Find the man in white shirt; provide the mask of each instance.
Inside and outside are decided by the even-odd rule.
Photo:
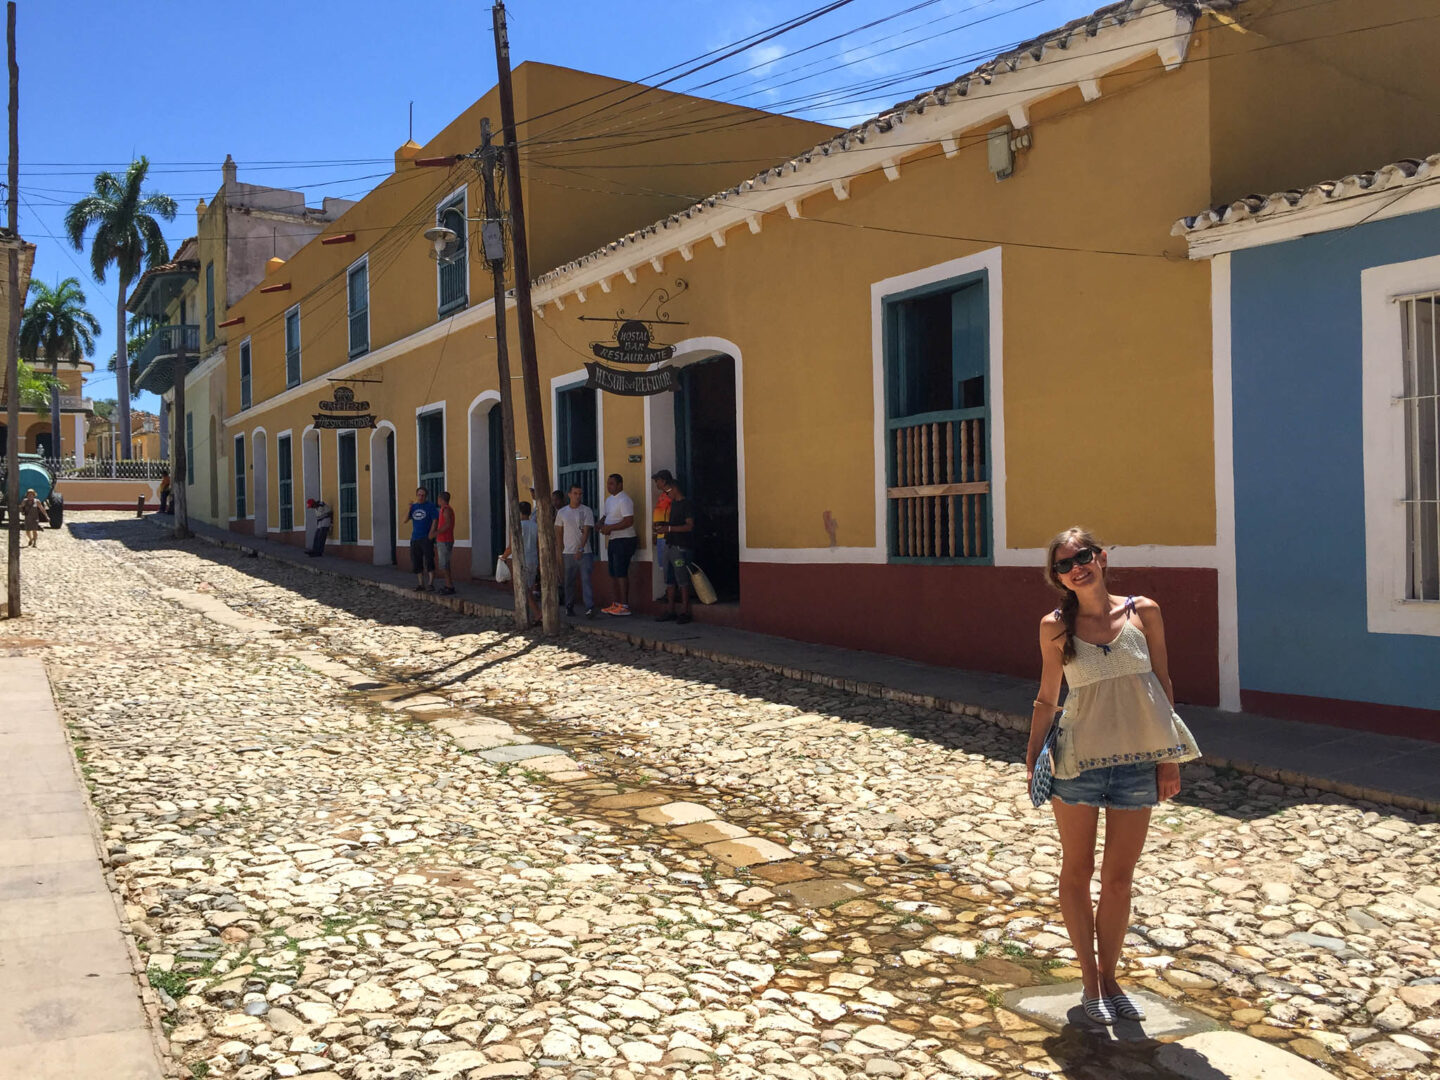
[[[590,538],[595,526],[594,512],[582,503],[583,491],[577,483],[570,488],[568,505],[558,510],[555,515],[557,542],[562,554],[562,569],[565,585],[564,589],[566,615],[574,615],[575,579],[579,579],[587,619],[595,616],[591,579],[593,556],[590,549]]]
[[[629,570],[638,542],[634,521],[634,505],[632,499],[623,489],[623,477],[617,473],[607,477],[606,485],[607,495],[603,506],[599,531],[608,539],[608,567],[617,600],[603,610],[613,616],[629,616],[631,612],[628,602],[629,592]]]

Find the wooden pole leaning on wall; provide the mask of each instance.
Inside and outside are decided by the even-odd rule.
[[[524,389],[538,535],[543,626],[546,634],[558,634],[562,625],[559,612],[560,560],[555,537],[554,510],[549,496],[552,489],[541,395],[531,293],[531,283],[518,152],[509,49],[503,1],[493,7],[493,20],[512,241],[521,373]]]
[[[508,524],[507,533],[511,553],[512,583],[516,628],[521,631],[528,630],[530,621],[527,588],[523,572],[524,548],[520,517],[513,393],[507,336],[507,320],[504,258],[489,259],[484,247],[482,233],[482,250],[492,271],[497,375],[499,381],[505,492]],[[484,225],[499,221],[500,216],[495,186],[495,171],[498,165],[499,149],[493,145],[489,118],[483,118],[482,123],[481,169],[484,199]],[[472,535],[472,551],[477,540]]]
[[[18,331],[21,314],[21,300],[19,284],[20,248],[18,225],[18,68],[16,56],[16,3],[11,0],[7,6],[7,40],[9,80],[8,224],[10,235],[7,247],[7,280],[8,332],[5,344],[7,381],[6,503],[8,516],[7,597],[7,615],[12,618],[21,616],[18,431],[19,425]]]

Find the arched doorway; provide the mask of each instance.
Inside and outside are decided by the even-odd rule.
[[[478,396],[470,406],[468,421],[469,467],[469,519],[471,546],[471,578],[491,578],[496,561],[505,548],[506,512],[505,508],[503,442],[499,396],[492,390]]]
[[[740,600],[740,564],[742,560],[744,508],[741,372],[739,353],[731,343],[718,339],[694,339],[677,344],[673,365],[676,369],[675,391],[646,398],[646,423],[650,473],[662,468],[670,469],[696,508],[696,561],[710,578],[721,602]],[[654,489],[648,494],[648,505],[653,507]]]
[[[371,533],[373,545],[373,563],[377,565],[390,565],[396,563],[396,544],[398,501],[396,489],[395,433],[392,425],[385,420],[372,432],[369,443],[370,474]]]
[[[218,441],[216,416],[212,414],[209,418],[209,440],[207,444],[207,455],[209,471],[209,519],[217,523],[220,515],[219,502],[218,464],[220,445]]]
[[[307,426],[302,435],[302,485],[305,501],[323,498],[323,490],[320,433],[312,427]],[[314,544],[315,514],[307,509],[305,516],[305,546],[308,551]]]
[[[265,429],[259,428],[253,433],[252,446],[253,526],[254,535],[259,538],[264,538],[268,532],[268,459]]]

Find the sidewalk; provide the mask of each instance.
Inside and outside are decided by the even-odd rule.
[[[0,789],[6,796],[0,803],[0,1077],[54,1080],[104,1076],[107,1080],[160,1080],[162,1074],[121,926],[119,909],[102,869],[90,815],[71,747],[67,743],[42,661],[36,656],[0,657]]]
[[[1028,730],[1035,682],[1011,677],[921,664],[901,658],[808,643],[698,622],[683,627],[638,616],[628,619],[570,620],[574,631],[623,638],[636,646],[772,671],[795,679],[906,704],[980,717],[1016,730]],[[1440,813],[1440,743],[1182,704],[1181,711],[1212,766],[1226,767],[1284,784],[1335,793],[1349,799],[1392,805],[1426,813]],[[455,597],[413,591],[414,576],[398,567],[376,566],[333,557],[312,559],[296,546],[253,538],[197,523],[192,526],[198,539],[234,549],[244,548],[312,572],[372,582],[379,588],[480,616],[510,615],[510,591],[473,583],[458,583]],[[169,528],[170,518],[151,517],[155,524]]]

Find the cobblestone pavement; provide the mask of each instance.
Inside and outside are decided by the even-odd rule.
[[[717,1076],[728,1078],[1159,1076],[1151,1042],[1105,1043],[1075,1025],[1056,1033],[1002,1007],[1006,992],[1076,977],[1053,895],[1059,850],[1051,819],[1024,800],[1020,737],[989,724],[846,695],[761,672],[638,650],[589,635],[545,644],[503,626],[198,543],[174,546],[150,524],[120,515],[76,514],[24,556],[27,618],[4,626],[0,645],[44,650],[176,1059],[194,1076],[356,1078]],[[1140,871],[1125,975],[1130,982],[1348,1077],[1440,1077],[1438,822],[1192,765],[1180,800],[1159,813]]]

